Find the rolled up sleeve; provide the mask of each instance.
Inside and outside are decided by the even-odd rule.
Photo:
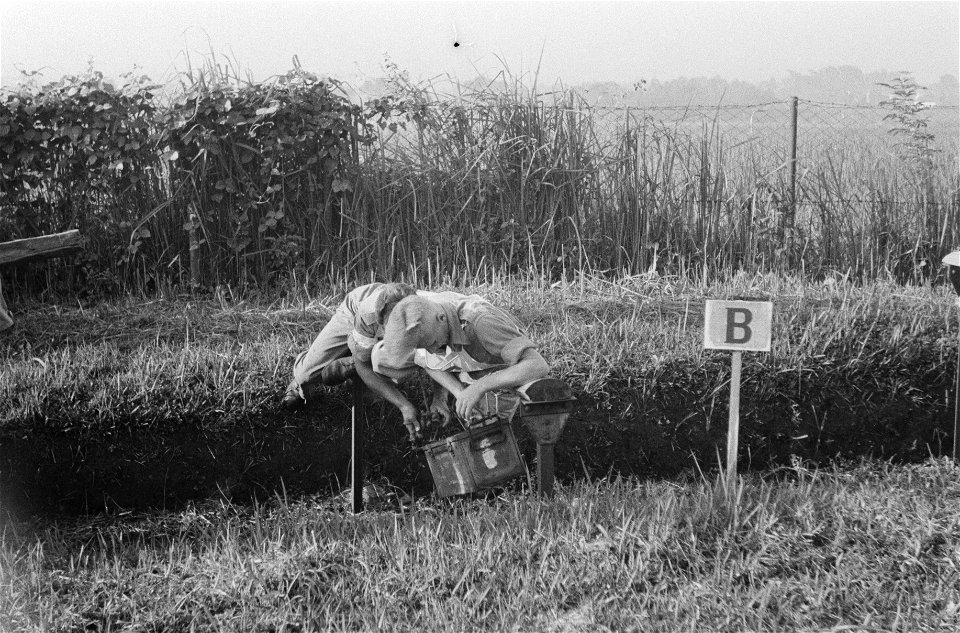
[[[362,315],[358,314],[354,321],[354,328],[347,340],[347,344],[353,356],[364,362],[369,362],[374,345],[378,342],[377,331],[377,323],[372,323]]]
[[[518,325],[508,315],[497,312],[488,313],[481,316],[474,322],[474,329],[477,337],[487,352],[493,356],[501,358],[507,365],[514,365],[518,363],[525,350],[538,347],[534,342],[522,333]]]

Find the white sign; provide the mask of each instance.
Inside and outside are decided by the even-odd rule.
[[[704,347],[710,349],[741,351],[770,351],[771,346],[772,302],[713,300],[707,300],[705,308]]]

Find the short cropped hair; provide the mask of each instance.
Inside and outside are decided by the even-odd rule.
[[[436,318],[440,308],[433,302],[425,298],[414,295],[403,298],[398,302],[389,315],[384,328],[383,365],[395,368],[402,368],[412,356],[414,351],[423,344],[424,339],[433,333],[433,329],[441,324]]]
[[[379,324],[385,324],[390,313],[399,301],[416,293],[415,288],[409,284],[392,282],[384,284],[376,300],[375,309]]]

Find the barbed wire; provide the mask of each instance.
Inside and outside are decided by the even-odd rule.
[[[659,105],[637,104],[607,105],[596,103],[579,103],[573,106],[560,103],[548,104],[541,100],[533,101],[537,106],[554,111],[581,113],[587,111],[631,112],[644,111],[688,111],[747,110],[775,106],[791,106],[792,99],[756,103],[736,104],[707,104],[701,103],[681,105]],[[528,103],[511,103],[488,100],[473,101],[468,99],[420,103],[417,107],[429,109],[460,108],[475,106],[495,106],[504,108],[515,107],[519,109],[531,107]],[[803,104],[827,108],[889,111],[886,106],[879,104],[849,104],[819,101],[797,98],[798,104]],[[935,110],[960,111],[960,106],[952,105],[933,105],[925,106],[924,111]]]

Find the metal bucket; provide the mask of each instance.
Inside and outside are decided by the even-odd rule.
[[[464,431],[431,443],[423,447],[437,491],[441,497],[469,493],[496,485],[524,472],[524,467],[512,426],[501,418],[480,426],[471,427]]]

